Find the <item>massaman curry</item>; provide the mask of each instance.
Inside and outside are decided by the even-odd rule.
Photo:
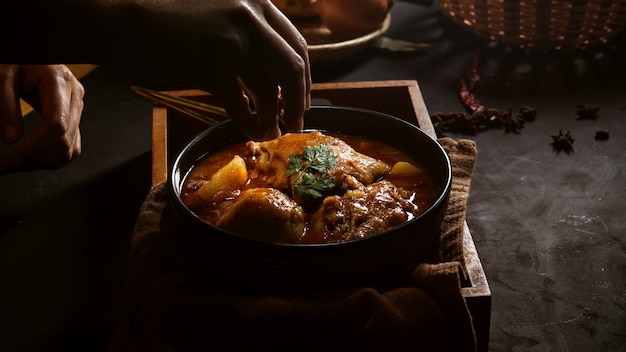
[[[185,179],[181,198],[189,209],[207,222],[230,232],[269,242],[301,244],[338,242],[362,238],[379,233],[410,220],[432,204],[437,194],[433,181],[424,169],[407,154],[389,145],[360,137],[315,131],[304,133],[289,133],[271,141],[238,143],[207,155],[194,166]]]

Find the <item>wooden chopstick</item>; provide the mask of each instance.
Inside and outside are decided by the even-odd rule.
[[[230,118],[225,109],[214,105],[201,102],[181,97],[178,97],[164,93],[136,86],[131,86],[131,90],[151,100],[155,103],[161,104],[165,106],[176,110],[194,118],[198,119],[211,125],[217,124],[219,121],[211,117],[207,113],[217,115],[227,118]]]

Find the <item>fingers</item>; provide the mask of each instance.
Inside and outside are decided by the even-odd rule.
[[[256,64],[250,64],[244,72],[242,76],[248,79],[240,83],[246,93],[251,99],[256,111],[256,116],[260,128],[263,132],[263,136],[259,136],[264,140],[280,137],[281,133],[279,125],[279,93],[280,89],[270,75],[263,62],[256,60]],[[245,71],[255,71],[251,73]]]
[[[303,69],[305,86],[304,90],[305,96],[305,109],[310,108],[311,101],[310,95],[312,79],[311,81],[310,62],[308,52],[308,45],[305,39],[289,19],[279,10],[274,6],[270,6],[273,8],[265,13],[268,20],[268,23],[285,39],[304,61],[304,65]],[[283,82],[282,86],[286,86]]]
[[[29,171],[39,169],[55,169],[65,165],[80,155],[81,151],[81,139],[79,125],[83,108],[83,102],[84,90],[82,86],[65,66],[32,66],[25,69],[26,75],[23,85],[26,93],[35,93],[38,99],[37,104],[43,119],[31,135],[22,142],[6,157],[0,160],[0,173],[23,171]]]
[[[262,140],[265,136],[265,131],[261,130],[258,118],[253,118],[250,108],[250,102],[239,82],[235,79],[222,78],[219,87],[214,88],[215,94],[220,97],[221,102],[231,118],[241,132],[245,134],[250,138],[254,140]]]
[[[22,136],[23,124],[19,101],[19,97],[16,93],[17,89],[15,85],[16,80],[19,73],[19,65],[0,65],[0,133],[5,144],[11,144],[15,142]]]
[[[306,42],[292,23],[276,8],[268,2],[268,6],[263,9],[263,18],[258,18],[255,24],[258,28],[250,30],[257,36],[252,42],[254,46],[253,50],[258,52],[257,69],[265,71],[263,79],[271,79],[282,89],[282,101],[284,108],[284,121],[288,129],[292,131],[298,131],[302,129],[304,111],[310,107],[310,89],[311,83],[308,54]],[[248,74],[241,77],[245,84],[252,85],[248,82],[258,81],[258,77],[254,77],[255,73],[248,70]],[[269,111],[269,106],[262,109]]]
[[[244,89],[252,100],[256,113],[255,121],[260,131],[255,139],[258,140],[267,140],[276,138],[281,135],[281,131],[279,125],[278,98],[278,91],[277,86],[261,88],[249,88],[251,85],[244,85]]]

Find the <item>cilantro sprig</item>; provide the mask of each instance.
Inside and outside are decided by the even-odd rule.
[[[337,164],[337,157],[331,153],[332,149],[329,145],[323,144],[314,146],[306,146],[301,154],[294,154],[290,155],[288,165],[284,176],[289,177],[295,174],[296,177],[292,185],[293,194],[303,199],[309,197],[316,198],[321,198],[324,192],[335,187],[335,181],[326,173]]]

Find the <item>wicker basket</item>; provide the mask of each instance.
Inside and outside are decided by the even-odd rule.
[[[457,23],[467,28],[480,38],[498,41],[507,45],[540,49],[558,49],[569,50],[584,49],[609,42],[623,31],[626,25],[626,0],[593,0],[589,1],[573,0],[532,0],[528,1],[512,0],[439,0],[443,13]]]

